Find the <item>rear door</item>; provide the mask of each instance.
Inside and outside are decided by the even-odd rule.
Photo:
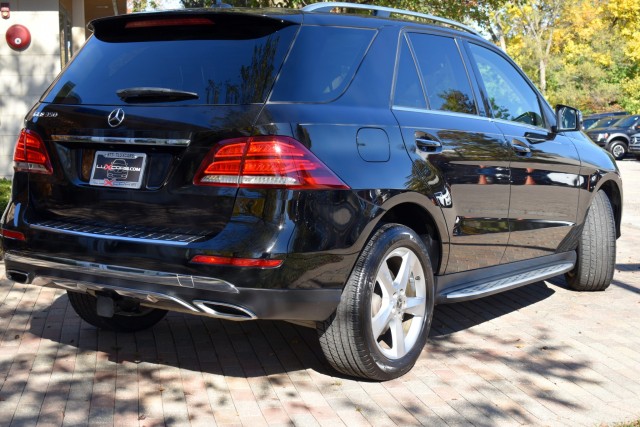
[[[450,245],[448,262],[440,273],[454,273],[498,264],[503,256],[509,237],[508,223],[511,149],[505,145],[501,130],[487,117],[483,103],[477,102],[479,92],[470,78],[465,65],[465,55],[456,39],[447,35],[410,32],[401,37],[399,62],[392,109],[400,125],[406,147],[414,162],[414,172],[408,179],[408,185],[412,190],[434,194],[436,201],[441,207],[447,222]]]

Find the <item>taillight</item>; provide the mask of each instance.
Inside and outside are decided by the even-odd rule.
[[[1,231],[1,235],[6,238],[11,239],[22,241],[26,241],[26,239],[25,235],[21,232],[10,230],[2,229]]]
[[[53,170],[51,165],[50,160],[43,141],[38,134],[30,130],[22,129],[15,148],[14,155],[14,170],[28,172],[46,174],[52,174]]]
[[[282,136],[256,136],[239,138],[222,141],[212,148],[205,158],[194,178],[194,185],[232,186],[262,188],[321,189],[348,189],[349,187],[344,183],[305,147],[293,138]]]
[[[232,257],[226,257],[203,255],[196,255],[191,260],[192,263],[224,266],[245,267],[268,268],[272,268],[279,267],[283,262],[283,260],[271,259],[236,258]]]

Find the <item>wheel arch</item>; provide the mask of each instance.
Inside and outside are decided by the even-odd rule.
[[[620,187],[618,183],[613,180],[608,180],[600,184],[599,190],[603,190],[608,197],[613,209],[616,229],[616,237],[620,237],[621,235],[622,202],[622,192]]]
[[[436,274],[443,268],[448,256],[448,237],[444,220],[440,207],[430,201],[429,202],[431,209],[425,208],[424,204],[420,203],[416,200],[400,198],[404,200],[397,200],[392,205],[386,208],[386,212],[379,220],[378,224],[395,223],[403,225],[415,231],[423,240],[425,244],[430,251],[430,256],[434,273]]]
[[[610,136],[608,141],[607,142],[606,147],[608,150],[611,146],[611,145],[617,142],[621,142],[625,144],[628,148],[630,140],[628,136],[624,134],[615,134]]]

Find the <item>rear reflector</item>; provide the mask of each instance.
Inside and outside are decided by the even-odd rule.
[[[52,174],[53,170],[43,141],[38,134],[30,130],[22,129],[14,151],[14,170],[19,171],[46,174]]]
[[[166,18],[164,19],[158,19],[142,20],[132,21],[125,24],[125,29],[140,28],[163,27],[189,26],[204,25],[214,25],[213,21],[207,18]]]
[[[293,138],[282,136],[255,136],[224,140],[214,146],[205,158],[194,178],[194,185],[231,186],[259,188],[323,189],[348,189],[349,187],[343,182],[304,146]]]
[[[26,241],[26,238],[24,234],[20,232],[16,231],[2,229],[1,232],[2,236],[6,238],[11,239],[22,241]]]
[[[192,263],[227,266],[247,267],[268,268],[273,268],[278,267],[282,264],[283,260],[267,259],[236,258],[204,255],[197,255],[191,259]]]

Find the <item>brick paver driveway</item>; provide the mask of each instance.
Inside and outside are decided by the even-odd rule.
[[[358,381],[338,376],[325,365],[313,330],[280,322],[256,322],[238,323],[172,314],[151,330],[127,335],[99,331],[80,321],[71,309],[64,292],[15,284],[5,279],[0,283],[0,426],[63,425],[115,425],[128,426],[185,425],[349,425],[567,425],[596,425],[640,418],[640,190],[640,162],[629,159],[620,163],[625,184],[626,203],[614,284],[604,293],[586,294],[569,291],[561,279],[536,284],[474,302],[437,307],[430,340],[414,370],[399,380],[383,383]]]

